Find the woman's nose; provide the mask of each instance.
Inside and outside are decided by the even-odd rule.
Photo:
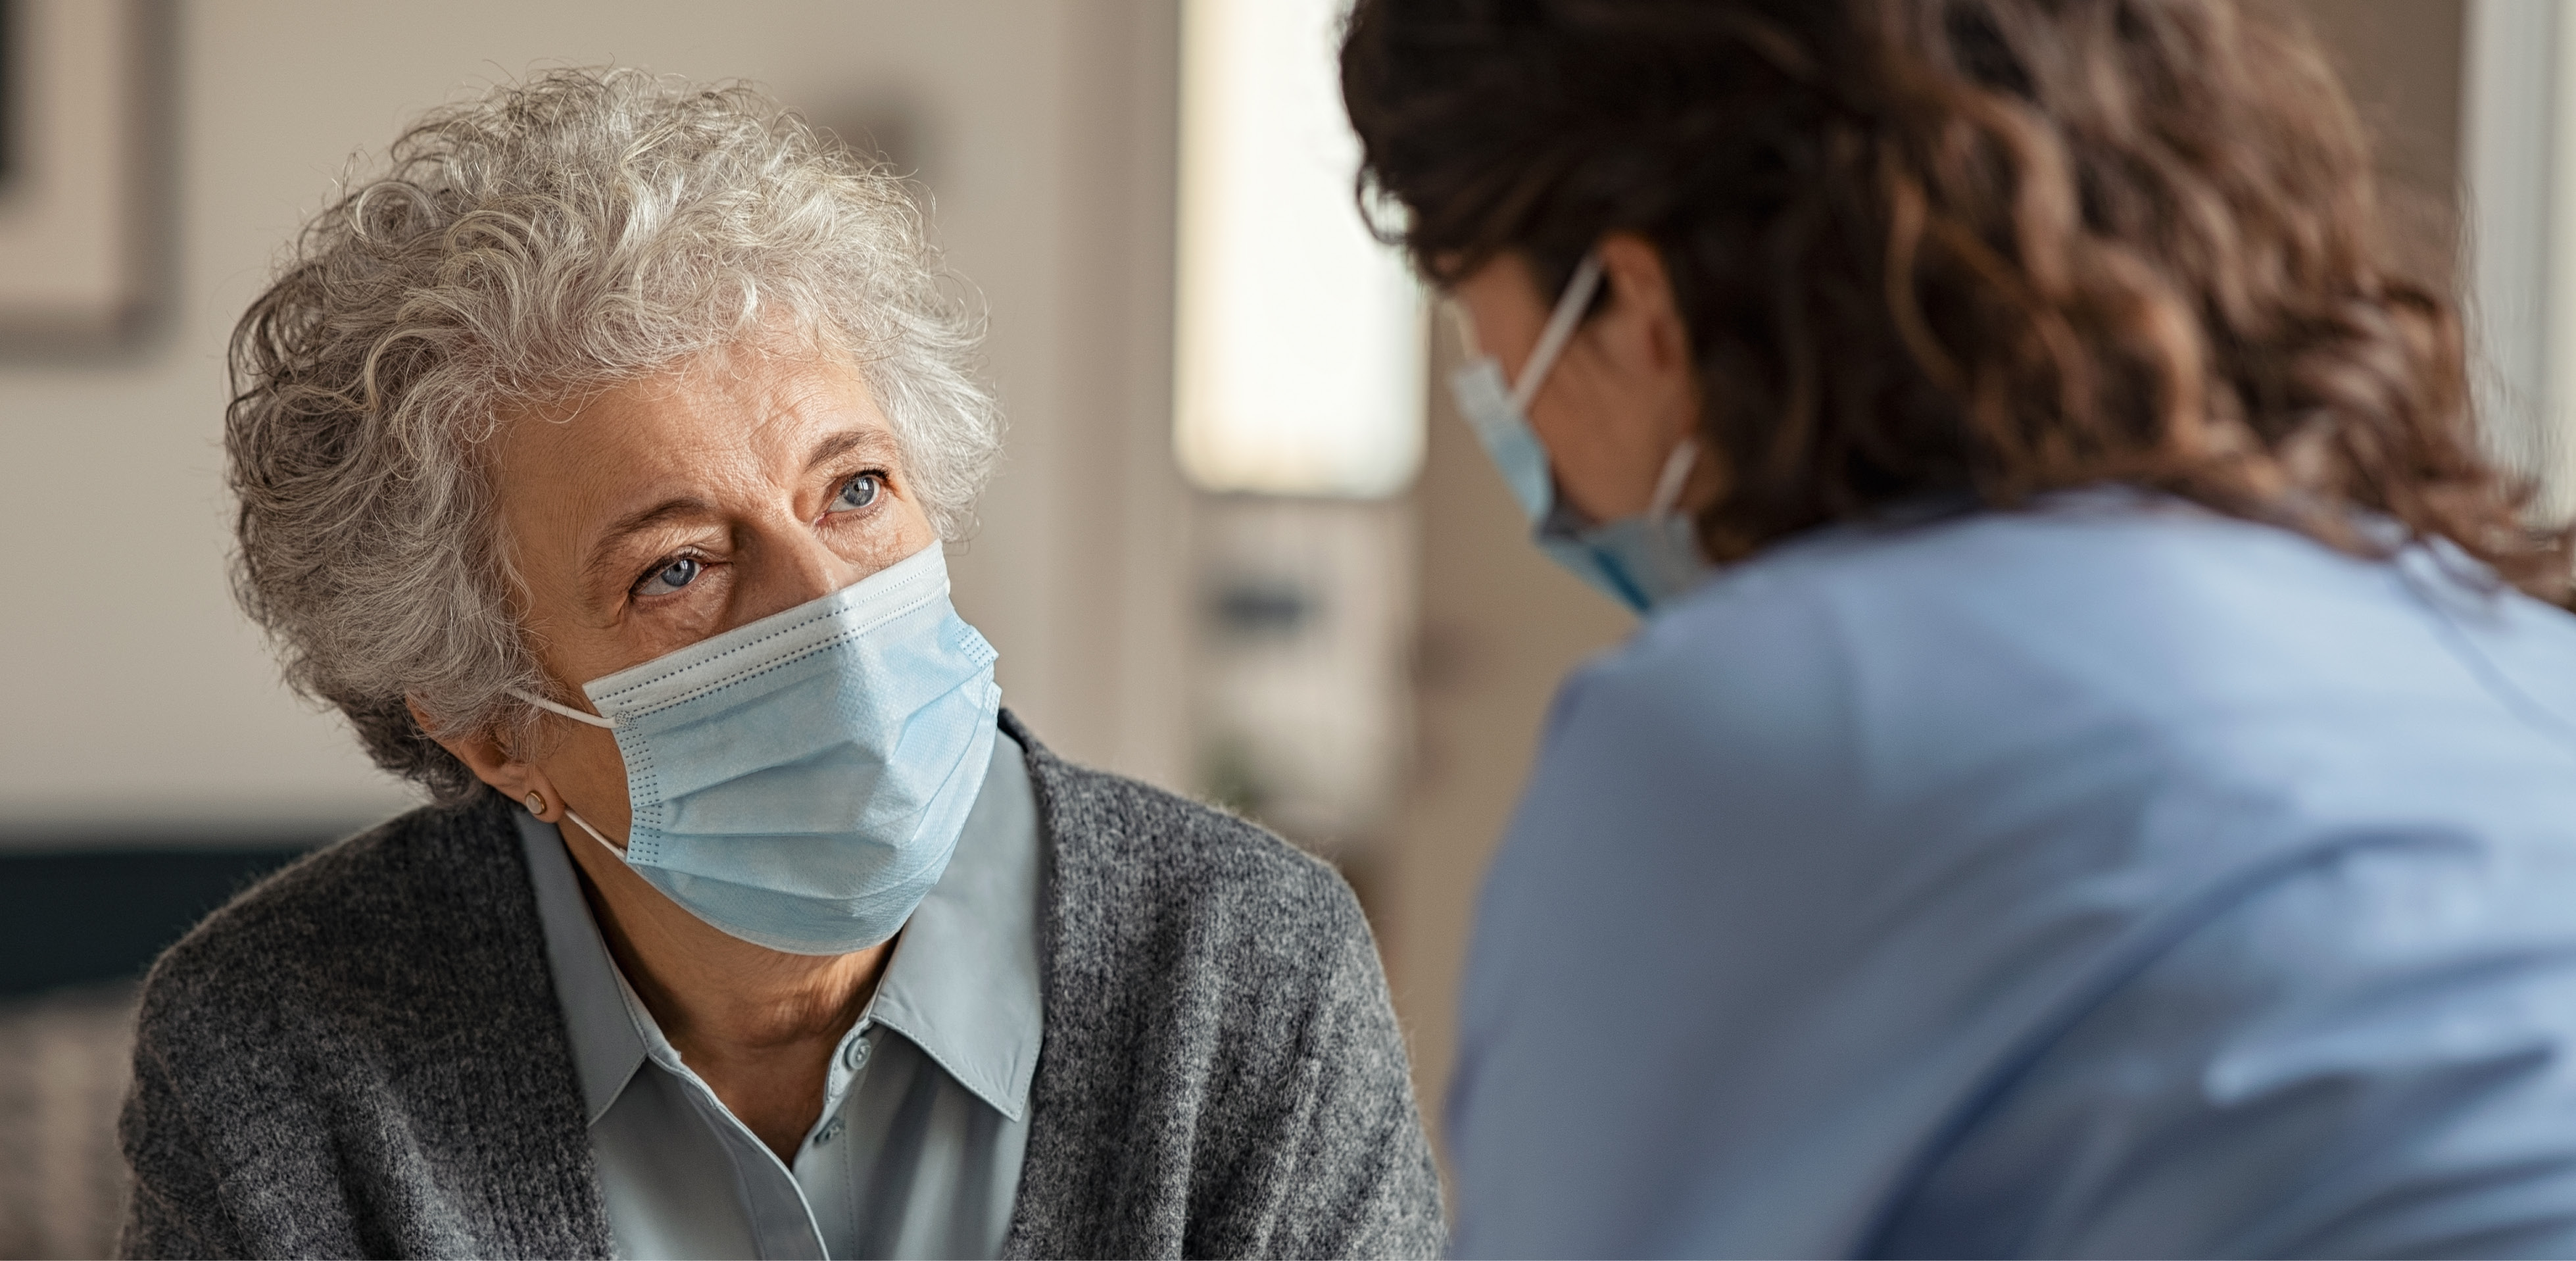
[[[860,566],[840,555],[809,529],[780,530],[759,540],[737,611],[736,625],[760,619],[836,592],[866,577]]]

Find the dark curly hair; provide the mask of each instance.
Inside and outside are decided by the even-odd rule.
[[[1787,534],[1933,492],[1970,492],[2002,508],[2060,488],[2115,481],[2152,488],[2366,555],[2382,551],[2358,517],[2391,517],[2415,538],[2446,538],[2521,588],[2556,599],[2568,586],[2567,533],[2527,527],[2528,489],[2483,456],[2470,410],[2460,319],[2443,291],[2406,273],[2383,227],[2366,139],[2339,84],[2306,31],[2224,0],[1358,0],[1340,56],[1345,102],[1364,147],[1362,204],[1399,209],[1389,235],[1435,283],[1451,283],[1501,254],[1519,254],[1543,285],[1559,285],[1605,233],[1636,232],[1664,256],[1704,386],[1701,427],[1731,476],[1697,523],[1712,556],[1735,559]]]

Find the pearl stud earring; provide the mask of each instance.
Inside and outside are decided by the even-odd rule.
[[[547,803],[545,797],[539,792],[531,790],[527,795],[524,802],[531,813],[540,817],[547,811]]]

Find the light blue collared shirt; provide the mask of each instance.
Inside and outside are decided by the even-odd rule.
[[[987,776],[947,869],[902,931],[869,1005],[835,1050],[820,1115],[790,1165],[782,1163],[683,1062],[621,974],[597,930],[565,844],[596,844],[519,813],[520,827],[577,1070],[616,1251],[627,1258],[996,1257],[1007,1231],[1026,1142],[1027,1100],[1042,1033],[1036,932],[1042,856],[1034,798],[1020,746],[1005,732],[996,739]]]
[[[1463,1256],[1821,1256],[2576,1255],[2576,620],[2419,548],[2392,563],[2342,555],[2294,534],[2139,495],[2101,493],[1896,528],[1822,530],[1722,573],[1568,682],[1483,895],[1465,994],[1449,1131]]]

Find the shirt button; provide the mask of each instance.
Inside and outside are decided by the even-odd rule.
[[[869,1043],[865,1036],[853,1038],[845,1045],[842,1056],[844,1066],[848,1071],[856,1072],[863,1067],[870,1055]]]
[[[813,1143],[817,1147],[830,1143],[839,1137],[845,1127],[845,1122],[841,1116],[835,1115],[823,1125],[814,1138]]]

